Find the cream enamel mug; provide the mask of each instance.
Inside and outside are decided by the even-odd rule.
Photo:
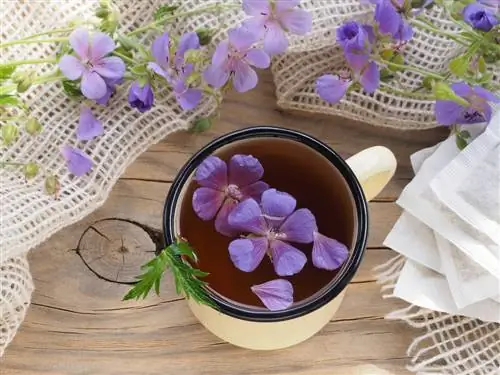
[[[197,167],[205,158],[223,147],[236,142],[253,138],[283,138],[305,145],[321,155],[339,171],[349,187],[354,203],[356,231],[348,260],[343,265],[338,273],[328,285],[306,300],[299,301],[286,310],[274,312],[238,304],[207,288],[207,293],[218,306],[218,310],[188,300],[189,305],[193,313],[206,328],[221,339],[240,347],[257,350],[270,350],[288,347],[299,343],[314,335],[330,321],[340,306],[348,284],[356,272],[364,254],[368,235],[368,211],[367,202],[378,194],[395,174],[396,160],[392,152],[385,147],[377,146],[364,150],[345,161],[334,151],[324,143],[306,134],[282,128],[266,127],[247,128],[223,136],[211,142],[192,157],[179,172],[169,191],[164,208],[164,232],[166,244],[172,243],[179,232],[179,212],[183,196],[183,191]]]

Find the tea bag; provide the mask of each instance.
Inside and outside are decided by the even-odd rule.
[[[443,169],[436,176],[431,182],[431,188],[440,201],[476,230],[487,236],[500,247],[500,111],[493,118],[485,132],[478,137]]]
[[[491,274],[500,280],[500,250],[495,242],[459,217],[439,200],[430,187],[430,182],[449,162],[459,154],[454,137],[450,137],[439,145],[437,149],[422,165],[417,175],[404,190],[397,202],[402,207],[419,220],[452,243],[461,251]]]
[[[445,277],[411,260],[407,260],[401,272],[394,291],[395,296],[415,305],[430,309],[449,313],[455,315],[462,315],[483,320],[483,321],[500,323],[500,304],[492,299],[486,299],[463,308],[458,308],[454,302],[448,283]]]
[[[471,260],[455,246],[438,234],[435,234],[438,249],[443,270],[449,285],[452,296],[456,306],[460,309],[486,299],[496,297],[500,294],[500,283],[496,278]]]

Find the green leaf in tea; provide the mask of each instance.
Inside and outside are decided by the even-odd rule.
[[[145,272],[137,277],[138,280],[132,289],[125,295],[124,300],[145,298],[153,288],[158,296],[160,289],[160,283],[164,273],[168,268],[173,273],[177,293],[182,294],[189,299],[191,298],[198,303],[216,308],[215,304],[208,296],[205,289],[207,283],[199,279],[207,276],[209,274],[193,267],[190,262],[197,262],[197,257],[195,251],[185,240],[178,240],[160,252],[160,254],[141,267]]]

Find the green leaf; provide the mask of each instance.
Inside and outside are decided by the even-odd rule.
[[[200,44],[200,45],[204,46],[209,44],[211,41],[214,34],[209,28],[199,28],[201,29],[197,29],[196,32],[198,36]]]
[[[467,140],[463,138],[458,134],[456,134],[456,144],[459,150],[462,150],[466,148],[468,144]]]
[[[0,98],[0,105],[11,106],[18,106],[20,103],[19,99],[17,97],[9,95],[1,95]]]
[[[123,47],[123,49],[128,51],[129,50],[134,49],[139,50],[143,48],[141,44],[138,39],[133,37],[129,37],[123,34],[119,34],[117,37],[117,41],[119,42],[121,47]]]
[[[392,57],[391,62],[400,65],[404,65],[405,63],[404,57],[400,54],[396,54]],[[404,71],[404,68],[403,68],[392,66],[387,67],[392,71],[396,72],[397,71]]]
[[[141,76],[148,75],[148,70],[145,65],[139,65],[132,67],[130,70],[133,74],[137,76]]]
[[[196,132],[198,133],[203,132],[207,130],[211,127],[212,123],[211,119],[207,117],[205,117],[197,120],[191,129],[192,132]]]
[[[443,82],[435,82],[433,88],[436,99],[441,100],[448,100],[453,101],[462,106],[468,107],[469,103],[463,98],[455,94],[449,85]]]
[[[469,66],[469,57],[465,55],[461,56],[459,56],[451,60],[449,64],[449,69],[455,76],[459,77],[463,77],[467,72],[467,70]]]
[[[471,138],[471,136],[470,132],[466,130],[463,130],[459,132],[460,136],[461,137],[465,139],[467,139]]]
[[[81,91],[77,82],[68,80],[63,80],[62,83],[63,89],[67,96],[71,98],[78,98],[83,97],[83,95]]]
[[[382,82],[386,82],[391,80],[396,77],[395,76],[388,68],[383,68],[380,72],[380,79]]]
[[[477,63],[478,63],[478,68],[479,72],[484,74],[486,71],[486,64],[485,60],[483,56],[480,56]]]
[[[9,65],[7,64],[1,64],[0,67],[0,80],[4,80],[9,79],[16,68],[16,66]]]
[[[165,17],[169,15],[173,15],[175,11],[179,8],[179,5],[170,5],[166,4],[158,7],[153,16],[155,21],[159,21]]]

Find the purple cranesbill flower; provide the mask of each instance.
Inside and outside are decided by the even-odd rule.
[[[253,199],[247,199],[238,204],[228,217],[229,224],[243,232],[252,234],[246,238],[233,240],[229,246],[230,257],[236,267],[244,272],[251,272],[256,269],[267,253],[270,257],[276,273],[280,276],[290,276],[300,272],[308,260],[303,252],[288,243],[310,243],[314,241],[313,234],[316,228],[315,216],[307,209],[296,210],[296,200],[290,195],[270,188],[262,194],[261,206]]]
[[[196,170],[195,179],[201,186],[194,192],[192,200],[193,208],[199,218],[206,221],[216,217],[215,223],[215,227],[218,232],[224,235],[231,236],[238,232],[228,222],[228,215],[240,201],[250,197],[259,200],[263,192],[268,189],[268,185],[260,180],[264,173],[264,169],[258,160],[250,155],[235,155],[230,159],[229,168],[224,161],[215,156],[210,156],[205,159]]]
[[[372,50],[372,45],[375,41],[375,37],[372,26],[364,25],[354,21],[348,21],[336,29],[336,38],[337,42],[342,48],[344,52],[344,55],[349,65],[355,69],[360,69],[368,63],[371,50]]]
[[[172,45],[172,41],[168,33],[163,34],[154,40],[151,51],[155,61],[148,64],[149,68],[159,75],[165,78],[172,86],[174,93],[181,108],[185,110],[190,110],[198,105],[202,97],[202,91],[197,88],[191,88],[186,82],[194,71],[194,65],[185,63],[185,53],[190,50],[195,50],[200,48],[200,43],[197,33],[193,32],[189,32],[182,35],[176,50],[173,54],[171,53]]]
[[[293,304],[293,286],[288,280],[280,279],[276,279],[257,285],[251,287],[252,291],[270,311],[278,311],[286,309]]]
[[[493,12],[493,14],[497,14],[499,12],[500,6],[500,1],[496,0],[478,0],[477,2],[486,8]]]
[[[212,59],[211,65],[204,71],[204,78],[207,83],[216,88],[222,88],[231,78],[235,89],[239,92],[245,92],[254,88],[257,84],[258,78],[256,73],[252,66],[259,68],[267,68],[270,64],[270,58],[267,53],[260,49],[251,46],[256,42],[256,36],[246,29],[241,27],[237,29],[231,29],[228,33],[228,39],[221,42],[217,47]]]
[[[87,173],[92,169],[93,163],[92,159],[84,152],[76,148],[67,145],[61,148],[61,153],[66,162],[67,167],[70,172],[74,175],[79,177]]]
[[[143,113],[150,110],[152,108],[154,100],[154,94],[151,86],[149,83],[145,83],[142,87],[139,82],[135,81],[131,85],[129,90],[128,101],[130,105],[134,108],[136,108],[139,112]]]
[[[349,254],[347,247],[343,244],[336,240],[325,236],[316,231],[313,233],[314,241],[312,255],[313,264],[318,268],[329,270],[334,270],[340,267],[346,260]]]
[[[488,7],[484,6],[478,2],[469,4],[464,8],[462,13],[464,21],[476,29],[488,32],[496,25],[500,22],[494,12]]]
[[[81,106],[79,125],[76,133],[78,141],[87,141],[92,139],[103,134],[104,130],[102,123],[94,116],[90,108],[84,105]]]
[[[102,32],[96,32],[91,37],[86,29],[78,28],[71,33],[69,37],[69,42],[77,56],[71,55],[64,55],[59,62],[59,67],[64,75],[71,80],[76,80],[81,78],[81,91],[87,98],[95,100],[103,98],[107,92],[107,87],[106,80],[117,80],[123,78],[126,68],[124,63],[119,57],[113,56],[108,56],[116,47],[112,38]]]
[[[500,98],[487,90],[479,86],[472,87],[463,82],[458,82],[450,85],[455,94],[464,99],[468,102],[468,106],[463,106],[452,100],[437,100],[435,107],[435,114],[437,122],[442,125],[449,126],[457,124],[471,124],[485,122],[489,123],[492,115],[492,108],[488,102],[500,103]]]
[[[405,11],[404,6],[404,0],[372,0],[369,2],[376,4],[374,18],[378,25],[379,31],[383,34],[390,34],[396,41],[401,42],[409,41],[413,36],[413,30],[410,24],[405,20],[404,15]]]
[[[105,79],[106,85],[106,94],[102,97],[98,99],[95,100],[98,104],[106,106],[108,102],[112,95],[115,93],[116,89],[116,85],[123,83],[123,79],[119,79],[115,80],[111,79]]]
[[[338,103],[344,96],[349,88],[354,82],[350,76],[343,75],[342,76],[327,74],[327,75],[320,76],[316,82],[316,91],[321,98],[331,104]],[[372,61],[366,65],[359,71],[354,71],[355,80],[359,81],[366,92],[371,93],[375,92],[379,85],[380,81],[380,72],[376,63]]]
[[[243,26],[263,40],[263,45],[264,51],[270,55],[279,54],[285,52],[289,44],[286,32],[299,35],[303,35],[309,32],[312,28],[312,15],[308,12],[297,7],[301,0],[279,0],[275,1],[265,0],[243,0],[243,9],[247,15],[253,17],[243,22]]]

